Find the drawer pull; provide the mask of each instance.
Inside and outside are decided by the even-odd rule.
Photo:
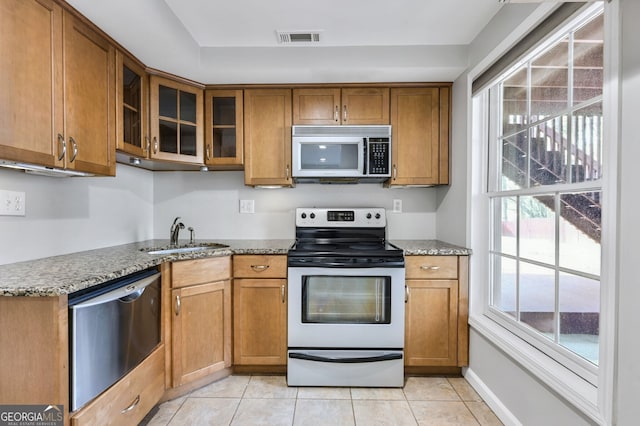
[[[266,270],[271,266],[268,265],[251,265],[251,269],[256,272],[262,272]]]
[[[424,265],[420,266],[420,269],[425,270],[431,270],[435,271],[440,269],[440,266],[433,266],[427,265]]]
[[[126,408],[122,410],[121,411],[122,414],[124,414],[132,410],[139,404],[140,400],[140,395],[137,395],[137,396],[131,404]]]
[[[178,294],[176,297],[176,306],[175,315],[178,316],[180,315],[181,309],[181,302],[180,297]]]

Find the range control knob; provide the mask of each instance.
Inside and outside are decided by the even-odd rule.
[[[367,219],[371,219],[372,218],[372,214],[371,213],[367,213],[366,217]]]
[[[381,217],[380,213],[376,213],[375,217],[376,219],[380,219]]]
[[[315,213],[311,213],[310,216],[311,219],[315,219],[316,216]]]
[[[307,217],[306,213],[303,212],[301,215],[301,218],[304,219]]]

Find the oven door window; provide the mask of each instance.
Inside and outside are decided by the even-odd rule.
[[[387,276],[380,277],[362,276],[303,276],[302,285],[302,323],[358,324],[390,324],[391,318],[391,277]]]

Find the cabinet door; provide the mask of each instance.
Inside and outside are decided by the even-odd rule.
[[[392,160],[393,158],[391,185],[432,185],[448,183],[448,90],[436,88],[400,88],[391,90]],[[441,96],[446,96],[447,102],[441,104]]]
[[[458,307],[458,280],[407,280],[408,294],[405,312],[405,366],[457,366]]]
[[[172,378],[173,386],[178,386],[198,379],[231,365],[231,289],[229,280],[215,282],[172,290],[172,359],[173,371]]]
[[[116,146],[117,150],[127,153],[140,158],[147,158],[149,153],[149,131],[148,126],[149,122],[148,109],[148,77],[143,67],[128,56],[121,52],[117,52],[116,59],[116,103],[117,107],[116,114],[116,127],[117,131]]]
[[[226,169],[242,169],[243,165],[243,90],[206,90],[205,95],[205,163],[213,168]]]
[[[157,76],[151,76],[150,80],[151,136],[151,158],[196,164],[203,164],[203,90],[197,87]]]
[[[344,88],[342,91],[342,111],[341,116],[342,124],[357,125],[384,125],[389,124],[389,88]]]
[[[64,86],[65,132],[67,151],[65,158],[65,167],[86,172],[104,175],[115,175],[115,49],[108,41],[70,13],[64,12]]]
[[[286,279],[235,279],[234,284],[234,365],[286,365],[287,339],[287,324]]]
[[[58,132],[62,139],[63,128],[62,101],[62,9],[52,1],[42,0],[3,0],[0,4],[0,83],[0,159],[31,163],[54,167],[63,167],[63,162],[58,158],[62,151],[62,146],[58,144]]]
[[[311,88],[307,89],[293,89],[293,125],[338,125],[341,121],[341,92],[339,88]]]
[[[290,89],[253,89],[244,91],[244,111],[245,117],[244,124],[245,146],[245,185],[274,185],[291,186],[291,144],[292,102]]]

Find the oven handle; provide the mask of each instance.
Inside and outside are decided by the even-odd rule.
[[[357,363],[376,362],[394,360],[403,359],[403,353],[396,353],[384,355],[368,357],[337,358],[333,357],[325,357],[293,352],[289,352],[289,358],[311,361],[334,363]]]

